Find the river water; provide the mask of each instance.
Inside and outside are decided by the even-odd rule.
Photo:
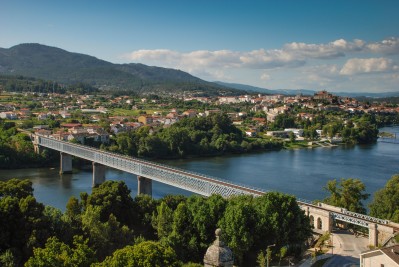
[[[323,189],[328,180],[343,178],[359,178],[366,186],[366,192],[372,194],[384,186],[391,176],[399,173],[399,144],[378,142],[370,145],[342,146],[330,148],[321,148],[274,151],[258,153],[207,158],[162,161],[162,163],[244,184],[272,191],[277,191],[294,195],[300,198],[312,200],[325,198],[326,193]],[[78,197],[81,192],[91,192],[92,175],[91,169],[75,170],[73,174],[58,175],[58,168],[41,168],[35,169],[0,170],[0,180],[6,180],[12,178],[28,178],[33,182],[34,194],[38,201],[64,210],[69,197],[74,196]],[[115,180],[124,180],[135,196],[137,192],[137,179],[135,175],[111,169],[106,171],[106,179]],[[158,198],[168,194],[178,194],[191,195],[189,192],[159,183],[153,181],[153,197]],[[399,127],[383,128],[379,131],[399,132]]]

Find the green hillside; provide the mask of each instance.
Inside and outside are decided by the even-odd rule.
[[[8,75],[20,75],[59,82],[60,83],[69,84],[84,83],[102,89],[109,89],[132,90],[139,93],[172,93],[186,91],[195,91],[205,94],[209,94],[240,93],[235,89],[227,88],[217,84],[204,81],[185,72],[178,70],[149,66],[142,64],[115,64],[86,55],[77,53],[72,53],[58,48],[37,44],[19,44],[8,49],[0,48],[0,73]]]

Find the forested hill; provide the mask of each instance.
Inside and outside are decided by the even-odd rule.
[[[238,90],[205,81],[179,70],[148,66],[141,64],[115,64],[86,55],[77,53],[72,53],[59,48],[51,47],[39,44],[19,44],[8,49],[0,48],[0,73],[5,74],[20,75],[54,81],[67,84],[74,84],[80,82],[92,85],[99,88],[132,90],[141,93],[150,92],[154,93],[162,91],[167,92],[196,91],[201,93],[210,95],[227,93],[238,94]]]

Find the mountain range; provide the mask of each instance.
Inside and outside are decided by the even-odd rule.
[[[203,94],[236,94],[243,93],[239,90],[230,88],[202,80],[187,73],[179,70],[150,66],[142,64],[115,64],[86,55],[82,54],[69,52],[59,48],[38,44],[20,44],[7,49],[0,47],[0,74],[20,75],[54,81],[67,84],[83,82],[102,89],[115,89],[132,90],[141,93],[155,93],[159,92],[170,93],[182,91],[196,91]]]
[[[269,94],[302,95],[312,95],[319,90],[299,89],[286,89],[272,90],[243,84],[220,82],[208,82],[180,70],[165,68],[134,63],[126,64],[116,64],[102,60],[92,56],[69,52],[59,48],[33,43],[15,45],[10,48],[0,48],[0,74],[13,75],[18,75],[54,81],[67,84],[86,83],[100,89],[116,89],[131,90],[138,93],[155,93],[172,94],[187,91],[195,92],[199,95],[234,95],[243,94],[247,92]],[[335,95],[356,97],[360,96],[373,97],[386,97],[399,96],[399,92],[375,93],[362,93],[334,92]]]

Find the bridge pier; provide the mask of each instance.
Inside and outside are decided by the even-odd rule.
[[[92,163],[93,169],[93,174],[92,187],[96,187],[98,185],[102,184],[105,180],[105,172],[106,166],[95,162]]]
[[[142,194],[146,194],[147,195],[152,196],[152,180],[148,178],[141,176],[137,176],[138,182],[138,195]]]
[[[34,152],[37,154],[41,154],[43,152],[43,148],[37,144],[34,144]]]
[[[369,229],[369,245],[372,246],[377,247],[378,245],[378,235],[377,224],[373,223],[370,223],[368,227]]]
[[[62,152],[60,154],[60,174],[72,173],[72,156],[66,153]]]

